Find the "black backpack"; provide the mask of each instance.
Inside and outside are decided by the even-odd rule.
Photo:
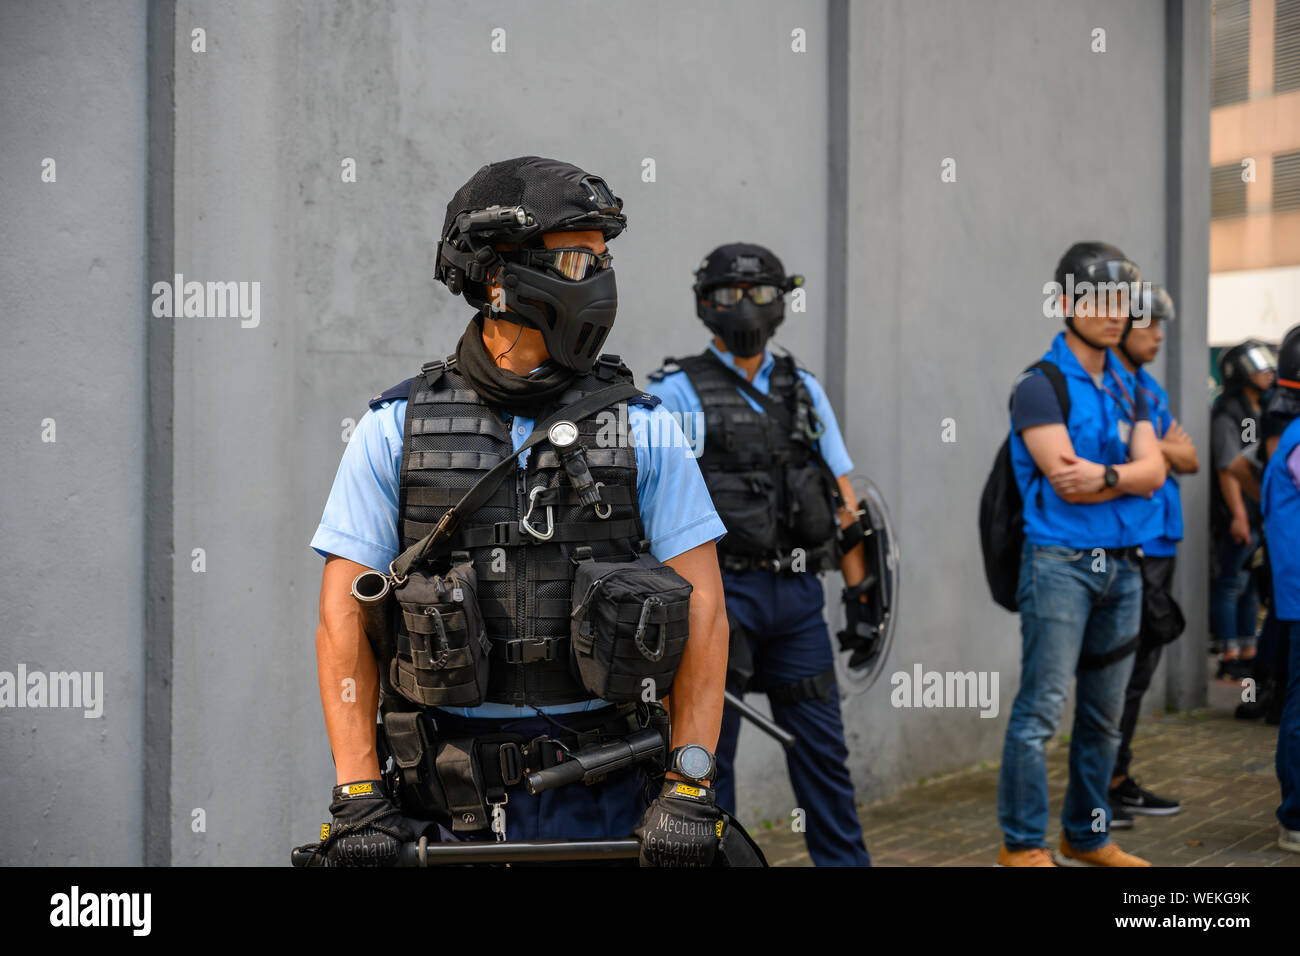
[[[1023,521],[1023,503],[1013,470],[1009,434],[999,449],[982,493],[980,502],[979,525],[985,572],[991,593],[996,603],[1010,611],[1018,611],[1016,593],[1018,586],[1021,552],[1024,540]],[[1053,362],[1042,360],[1026,369],[1026,373],[1041,369],[1052,384],[1067,424],[1071,405],[1065,377]],[[1014,392],[1009,402],[1009,410],[1014,400]]]

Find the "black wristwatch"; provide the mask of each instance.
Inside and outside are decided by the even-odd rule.
[[[713,754],[701,745],[691,744],[674,749],[669,756],[668,769],[695,783],[701,783],[712,778],[716,769],[716,761]]]
[[[1114,466],[1107,465],[1104,474],[1104,486],[1108,489],[1115,487],[1119,480],[1119,476],[1118,472]]]

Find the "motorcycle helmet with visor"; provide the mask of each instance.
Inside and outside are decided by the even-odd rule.
[[[1140,286],[1141,279],[1139,267],[1117,247],[1100,241],[1075,242],[1058,261],[1054,280],[1068,300],[1064,318],[1067,328],[1091,348],[1104,351],[1106,346],[1088,338],[1079,331],[1074,320],[1075,309],[1082,300],[1089,299],[1098,305],[1114,296],[1122,309],[1129,310],[1129,293]]]
[[[1224,388],[1229,391],[1234,391],[1253,384],[1252,377],[1259,372],[1277,372],[1277,357],[1272,347],[1267,343],[1257,339],[1248,339],[1228,349],[1221,355],[1219,364],[1221,377]]]

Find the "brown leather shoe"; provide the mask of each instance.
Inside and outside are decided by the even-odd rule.
[[[1060,848],[1055,858],[1058,864],[1064,866],[1142,867],[1150,867],[1151,863],[1141,858],[1123,851],[1115,843],[1110,842],[1094,850],[1082,851],[1074,849],[1063,835],[1061,841]]]
[[[1050,851],[1045,848],[1035,848],[1026,850],[1010,851],[1004,844],[1000,849],[997,862],[997,866],[1012,867],[1055,867]]]

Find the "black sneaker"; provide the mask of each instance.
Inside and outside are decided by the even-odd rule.
[[[1178,814],[1181,810],[1180,803],[1162,798],[1142,788],[1130,777],[1125,777],[1121,784],[1110,789],[1109,798],[1112,807],[1121,806],[1134,814],[1160,816]]]
[[[1235,710],[1234,715],[1236,719],[1251,720],[1258,719],[1264,716],[1266,711],[1266,706],[1264,702],[1260,701],[1250,701],[1238,704]]]
[[[1110,806],[1111,814],[1110,830],[1132,829],[1134,826],[1134,817],[1132,813],[1121,804],[1117,802],[1112,802]]]

